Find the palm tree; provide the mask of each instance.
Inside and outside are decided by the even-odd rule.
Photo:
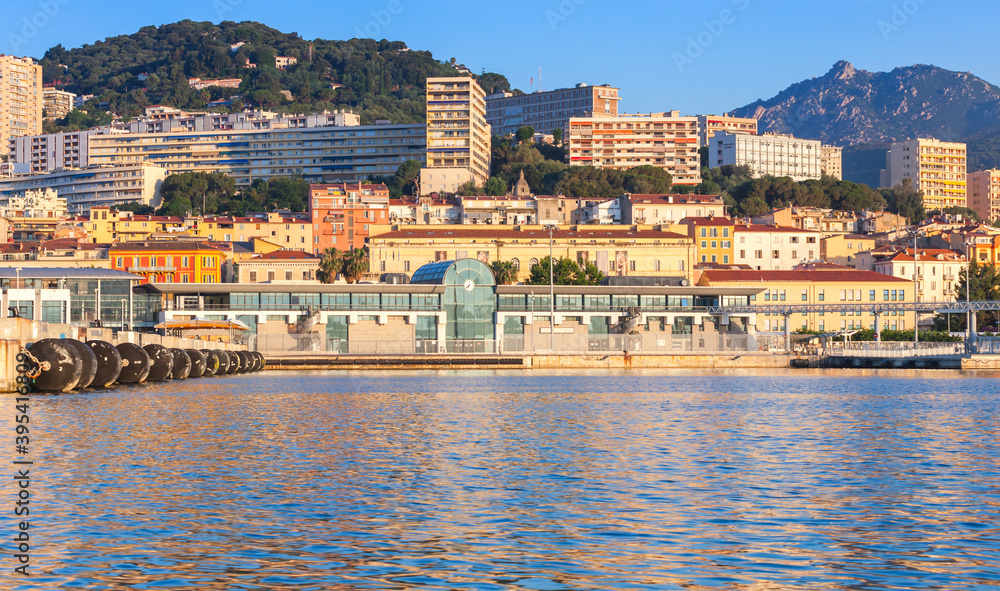
[[[518,270],[517,269],[512,261],[494,261],[491,266],[493,272],[498,285],[511,285],[516,283],[517,281]]]
[[[328,248],[323,252],[317,273],[317,279],[322,283],[329,284],[334,282],[338,273],[342,272],[345,262],[345,254],[336,248]]]
[[[370,258],[367,249],[355,248],[345,255],[343,267],[342,271],[348,283],[357,283],[369,269]]]

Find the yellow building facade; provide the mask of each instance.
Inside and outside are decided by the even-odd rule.
[[[695,239],[696,259],[698,263],[713,263],[730,264],[735,262],[734,251],[734,236],[735,222],[726,217],[695,217],[682,220],[681,225],[687,227],[687,235]]]
[[[550,255],[550,233],[540,226],[493,226],[486,228],[462,226],[395,226],[390,232],[369,239],[372,273],[412,273],[425,264],[436,261],[475,258],[487,264],[497,261],[512,261],[518,270],[518,281],[527,281],[532,266]],[[691,281],[695,255],[693,239],[678,233],[640,226],[567,226],[552,233],[551,247],[554,257],[593,262],[605,275],[669,277]]]
[[[750,271],[706,270],[701,275],[697,285],[717,287],[761,287],[766,290],[751,298],[750,305],[804,305],[913,303],[915,294],[914,281],[867,271],[854,270],[838,271]],[[787,326],[790,331],[804,329],[825,332],[855,329],[876,329],[876,315],[869,312],[808,312],[788,315],[777,313],[758,313],[756,329],[762,332],[784,332]],[[914,328],[914,311],[881,314],[882,329],[905,330]]]

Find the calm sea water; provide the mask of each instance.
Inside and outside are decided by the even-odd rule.
[[[33,578],[12,578],[13,559],[5,555],[0,589],[203,589],[207,590],[342,589],[891,589],[983,589],[1000,587],[1000,393],[996,378],[949,373],[826,373],[818,372],[537,375],[514,373],[271,373],[33,399]],[[1,538],[9,541],[12,515],[4,507]],[[9,484],[0,489],[8,507],[15,499]]]

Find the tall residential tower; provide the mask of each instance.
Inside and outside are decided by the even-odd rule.
[[[420,183],[420,194],[454,192],[465,183],[472,181],[478,186],[483,186],[490,175],[491,151],[491,126],[487,123],[485,92],[472,77],[437,77],[426,80],[427,153],[425,168],[421,170]]]
[[[42,67],[29,57],[21,58],[0,54],[0,153],[7,154],[9,140],[15,137],[42,133],[43,96]]]

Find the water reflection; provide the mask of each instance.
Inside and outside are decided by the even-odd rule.
[[[884,589],[907,587],[957,589],[1000,584],[998,484],[998,392],[993,380],[944,373],[782,374],[565,375],[561,376],[481,372],[462,374],[271,374],[206,380],[39,399],[33,408],[40,478],[33,489],[39,506],[35,561],[44,572],[13,589],[359,589],[831,588]]]

